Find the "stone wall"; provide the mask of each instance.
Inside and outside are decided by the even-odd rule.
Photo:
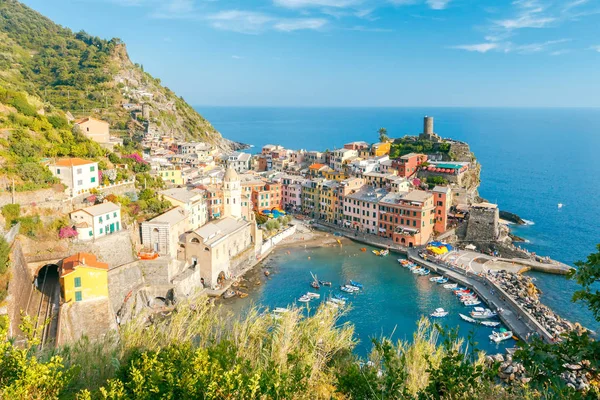
[[[34,289],[33,284],[33,278],[29,269],[19,241],[15,239],[11,245],[10,262],[10,270],[11,277],[8,288],[8,295],[5,302],[6,306],[0,308],[0,314],[6,314],[9,318],[9,336],[21,338],[22,334],[18,328],[21,320],[20,316],[21,310],[27,310],[29,300]]]
[[[468,144],[462,142],[452,141],[450,148],[449,153],[454,161],[463,162],[471,162],[473,157],[470,148]]]
[[[296,225],[292,225],[285,230],[268,239],[263,242],[261,249],[261,255],[264,255],[268,251],[274,246],[295,233],[296,231]]]
[[[469,211],[469,217],[467,224],[466,240],[474,242],[492,242],[497,240],[499,235],[499,212],[498,208],[488,209],[490,208],[471,207]]]
[[[15,192],[14,197],[14,203],[19,204],[23,207],[34,205],[45,208],[61,208],[68,197],[64,192],[55,190],[51,188],[33,191],[21,192]],[[0,207],[13,203],[13,197],[11,191],[0,192]]]

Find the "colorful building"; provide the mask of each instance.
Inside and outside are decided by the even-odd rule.
[[[427,161],[428,157],[424,154],[411,153],[400,157],[399,159],[395,161],[394,168],[398,171],[398,175],[402,177],[409,177],[415,174],[418,170],[418,166],[422,164]]]
[[[436,186],[431,190],[434,196],[435,208],[435,224],[434,228],[436,233],[442,233],[446,231],[448,227],[448,216],[452,202],[452,190],[448,187],[440,186]]]
[[[79,158],[67,158],[58,160],[56,163],[50,165],[49,168],[55,177],[59,178],[62,183],[67,187],[70,195],[75,197],[99,186],[99,176],[98,163],[96,162]]]
[[[369,186],[365,186],[359,190],[344,197],[343,211],[344,219],[344,226],[366,233],[377,234],[378,230],[378,203],[388,192],[384,189],[380,189]]]
[[[371,153],[372,155],[377,157],[379,156],[388,155],[390,152],[391,147],[391,143],[389,142],[384,142],[382,143],[376,143],[372,145],[371,149]]]
[[[77,210],[70,213],[71,220],[75,226],[78,234],[77,238],[84,241],[96,239],[120,231],[122,227],[121,220],[121,209],[119,205],[110,202],[103,203]]]
[[[424,244],[431,239],[434,232],[435,220],[435,214],[434,197],[432,193],[419,190],[415,190],[407,193],[388,193],[379,203],[379,235],[391,239],[398,244],[410,247],[418,246]]]
[[[157,175],[161,177],[164,181],[176,185],[184,185],[185,183],[183,175],[181,168],[174,167],[172,168],[164,168],[157,171]]]
[[[336,223],[336,212],[339,206],[339,203],[337,191],[339,184],[339,182],[331,180],[324,180],[320,188],[319,199],[319,218],[327,222],[332,223]]]
[[[59,272],[61,289],[64,300],[67,303],[73,301],[78,302],[104,298],[108,298],[108,264],[97,261],[96,255],[88,253],[78,253],[63,260]]]

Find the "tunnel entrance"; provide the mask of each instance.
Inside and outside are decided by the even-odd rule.
[[[56,286],[59,282],[59,278],[58,265],[54,264],[48,264],[39,269],[39,270],[35,280],[35,286],[37,290],[48,296],[52,294]]]
[[[37,316],[35,324],[36,332],[36,336],[39,336],[41,347],[48,343],[54,343],[56,338],[59,307],[60,307],[60,292],[59,269],[58,265],[54,264],[48,264],[39,269],[33,285],[37,289],[36,293],[32,294],[30,314]]]

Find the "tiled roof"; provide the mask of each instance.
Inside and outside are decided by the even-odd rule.
[[[87,165],[95,163],[95,161],[87,160],[79,158],[64,158],[66,159],[61,159],[56,162],[55,165],[58,166],[69,167]]]
[[[60,276],[63,277],[73,272],[77,267],[82,266],[88,268],[94,268],[104,270],[108,270],[108,264],[97,261],[97,257],[90,253],[84,253],[82,252],[66,258],[63,261],[60,273]]]

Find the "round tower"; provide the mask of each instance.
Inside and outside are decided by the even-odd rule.
[[[242,214],[241,197],[242,196],[241,183],[239,176],[235,170],[230,166],[228,166],[225,173],[223,180],[224,215],[224,217],[241,218]]]
[[[424,119],[424,124],[423,133],[425,137],[430,138],[433,136],[434,132],[434,118],[429,116],[425,116]]]

